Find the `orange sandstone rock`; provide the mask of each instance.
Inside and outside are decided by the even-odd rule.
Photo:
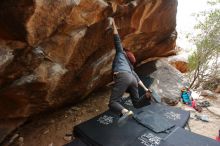
[[[111,63],[115,53],[113,48],[112,32],[105,31],[106,23],[106,18],[110,16],[114,17],[124,46],[131,48],[136,56],[138,62],[149,59],[169,56],[175,54],[174,48],[177,35],[175,31],[176,22],[177,0],[164,0],[144,1],[146,0],[128,1],[123,0],[117,1],[111,0],[112,5],[104,0],[55,0],[51,1],[45,0],[2,0],[0,6],[1,11],[0,18],[0,45],[1,49],[9,49],[11,60],[7,60],[7,53],[0,54],[0,58],[4,63],[0,65],[0,119],[11,118],[26,117],[49,109],[58,107],[70,103],[75,103],[85,98],[89,93],[102,87],[111,80]]]

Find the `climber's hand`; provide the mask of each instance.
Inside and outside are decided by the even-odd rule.
[[[108,30],[112,28],[114,20],[112,17],[108,17],[107,20],[107,26],[105,30]]]
[[[148,100],[151,100],[152,96],[152,94],[151,96],[152,91],[148,89],[148,91],[146,91],[145,95]]]

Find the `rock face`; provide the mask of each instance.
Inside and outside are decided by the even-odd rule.
[[[182,73],[187,73],[189,70],[187,64],[188,66],[188,63],[183,61],[172,61],[174,62],[170,62],[170,64],[180,71]]]
[[[188,57],[190,54],[191,53],[186,50],[178,46],[176,46],[175,51],[176,49],[177,55],[171,56],[167,58],[168,62],[182,73],[187,73],[189,71],[188,62]]]
[[[92,0],[19,0],[15,1],[11,0],[1,0],[0,5],[1,12],[0,15],[0,112],[0,119],[27,117],[51,108],[55,108],[66,103],[75,103],[85,98],[88,94],[104,85],[111,80],[111,65],[114,55],[112,36],[112,31],[105,31],[107,16],[113,16],[119,29],[119,31],[124,47],[131,48],[136,56],[138,62],[148,59],[158,57],[164,57],[175,54],[174,50],[176,37],[175,27],[176,25],[176,18],[177,0],[142,0],[132,1],[124,0],[116,1]]]
[[[149,88],[156,92],[163,102],[167,103],[168,104],[173,105],[177,104],[180,99],[181,95],[181,88],[182,88],[188,83],[184,78],[180,71],[179,71],[171,65],[170,65],[168,61],[160,59],[161,60],[149,62],[137,68],[137,71],[140,76],[148,76],[154,79],[153,80],[153,81]]]

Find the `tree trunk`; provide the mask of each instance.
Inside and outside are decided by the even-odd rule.
[[[193,80],[190,85],[189,88],[191,88],[194,84],[196,80],[198,77],[200,69],[200,63],[198,63],[198,65],[194,74]]]

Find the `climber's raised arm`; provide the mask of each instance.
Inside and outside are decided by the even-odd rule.
[[[116,51],[117,52],[123,52],[123,49],[119,34],[118,33],[118,32],[115,22],[113,18],[110,18],[111,23],[110,21],[111,25],[112,23],[114,38],[114,43]]]
[[[113,30],[113,34],[117,35],[118,34],[119,36],[118,32],[114,19],[115,18],[112,18],[112,22]]]

